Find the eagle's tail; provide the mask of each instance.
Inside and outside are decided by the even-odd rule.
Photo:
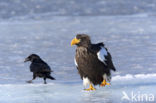
[[[114,67],[111,69],[114,71],[116,71],[116,68]]]

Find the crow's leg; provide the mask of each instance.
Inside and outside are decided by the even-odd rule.
[[[42,78],[44,79],[44,84],[47,84],[46,79],[46,77]]]
[[[25,82],[29,83],[33,83],[32,82],[36,77],[35,73],[34,75],[33,73],[33,79]]]

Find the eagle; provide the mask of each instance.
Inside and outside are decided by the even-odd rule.
[[[24,62],[31,61],[30,67],[30,71],[33,72],[33,79],[28,81],[26,82],[31,83],[32,83],[32,80],[33,80],[37,77],[43,78],[44,80],[44,84],[48,83],[46,81],[47,78],[53,80],[55,80],[55,78],[50,75],[52,71],[49,65],[45,62],[36,54],[32,54],[26,58]]]
[[[88,86],[89,84],[89,88],[84,90],[90,91],[91,90],[97,90],[93,87],[96,85],[99,85],[105,87],[103,86],[110,85],[111,75],[111,70],[116,71],[116,70],[113,64],[111,55],[108,51],[104,44],[105,43],[102,43],[92,44],[90,38],[87,34],[77,34],[75,38],[71,41],[71,46],[74,45],[78,46],[77,47],[76,50],[76,54],[74,59],[76,67],[77,67],[79,73],[82,80],[83,80],[83,84],[86,89],[87,84]]]

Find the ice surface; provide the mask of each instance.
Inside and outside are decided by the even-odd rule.
[[[12,0],[14,1],[6,0],[0,2],[0,16],[1,20],[0,25],[0,79],[0,103],[58,103],[56,102],[65,103],[83,103],[81,102],[90,103],[129,103],[133,101],[122,101],[123,92],[130,94],[133,92],[137,94],[147,93],[156,95],[156,53],[156,20],[154,11],[156,7],[155,4],[155,0],[148,1],[146,0],[138,0],[134,2],[131,0],[100,0],[96,2],[93,0],[88,1],[80,0],[80,2],[72,0],[65,2],[62,0],[47,0],[45,3],[44,0]],[[112,73],[112,77],[111,86],[102,88],[96,87],[97,90],[92,92],[87,92],[83,90],[82,81],[79,76],[76,68],[74,64],[74,59],[75,47],[71,47],[70,43],[77,33],[85,33],[90,34],[93,43],[104,42],[109,51],[112,55],[115,66],[118,72]],[[49,64],[54,72],[52,74],[56,79],[55,81],[47,80],[48,84],[44,85],[42,79],[36,79],[33,84],[27,84],[25,81],[32,79],[32,74],[29,70],[29,63],[24,63],[24,59],[31,53],[36,53]],[[156,102],[156,97],[154,102]],[[146,102],[144,101],[140,103]]]
[[[144,13],[149,13],[153,12],[155,16],[156,5],[156,1],[154,0],[1,0],[0,3],[0,8],[1,6],[0,13],[0,18],[5,19],[10,19],[15,18],[21,16],[25,16],[29,15],[32,18],[38,19],[40,18],[39,14],[40,15],[44,14],[43,17],[46,17],[50,15],[59,16],[100,16],[105,15],[103,16],[110,15],[128,15]]]
[[[21,103],[21,101],[24,103],[41,103],[62,102],[68,103],[69,102],[95,102],[104,103],[102,102],[116,103],[116,101],[121,102],[122,92],[123,91],[129,92],[134,91],[139,91],[153,93],[155,94],[155,78],[142,78],[144,77],[148,77],[154,73],[156,65],[155,60],[156,55],[155,50],[156,43],[155,40],[156,29],[155,28],[156,19],[153,17],[124,17],[119,17],[53,17],[49,20],[43,19],[45,20],[34,21],[30,20],[6,22],[2,22],[0,25],[0,32],[1,36],[0,41],[1,41],[0,45],[1,49],[0,54],[1,54],[0,67],[1,71],[0,78],[0,86],[1,94],[0,99],[1,103]],[[75,47],[70,47],[70,42],[76,33],[88,33],[92,38],[93,42],[99,42],[103,41],[105,43],[112,55],[114,63],[117,69],[117,73],[113,73],[112,83],[112,87],[101,88],[97,88],[97,92],[84,92],[83,90],[82,81],[81,81],[74,64],[74,57]],[[38,79],[31,85],[25,83],[25,81],[32,78],[32,73],[29,72],[29,63],[24,64],[23,62],[25,57],[32,53],[37,53],[51,66],[54,71],[53,75],[56,77],[57,81],[52,81],[48,80],[49,85],[43,85],[43,79]],[[121,78],[125,79],[125,81],[121,82]],[[133,78],[136,77],[137,79]]]
[[[52,83],[46,84],[48,85],[38,83],[30,84],[8,84],[0,85],[0,95],[1,93],[0,99],[1,103],[27,103],[53,103],[79,103],[122,103],[131,103],[131,101],[123,100],[124,101],[121,100],[123,96],[122,92],[126,92],[130,97],[131,92],[133,92],[138,95],[139,94],[149,94],[156,95],[155,88],[156,90],[156,80],[155,82],[156,76],[152,77],[149,77],[145,79],[135,78],[127,79],[125,80],[126,77],[122,77],[122,79],[117,79],[113,80],[111,86],[102,88],[99,88],[97,85],[96,88],[98,90],[90,92],[82,90],[83,87],[79,81],[75,82],[58,82]],[[139,102],[142,103],[149,103],[147,102],[149,101]],[[155,101],[151,101],[153,102],[149,102],[150,103],[155,103]]]
[[[156,82],[155,69],[156,65],[155,60],[156,55],[155,50],[156,43],[155,40],[156,29],[155,28],[156,19],[153,17],[137,17],[132,16],[110,17],[102,17],[53,17],[49,20],[44,19],[36,21],[30,20],[14,21],[10,22],[6,21],[0,24],[0,32],[1,36],[0,41],[1,41],[0,45],[1,49],[0,54],[1,54],[0,67],[1,71],[0,78],[0,103],[44,103],[42,102],[49,103],[54,102],[71,103],[75,102],[76,103],[83,102],[90,103],[113,103],[126,102],[121,100],[122,96],[123,96],[122,92],[130,93],[133,91],[137,93],[149,93],[156,94],[155,89]],[[103,88],[96,87],[98,91],[92,92],[87,92],[83,91],[82,82],[78,74],[74,64],[74,59],[75,47],[70,47],[70,41],[74,38],[77,33],[85,33],[90,34],[94,43],[103,41],[108,49],[111,53],[113,58],[114,63],[117,69],[117,72],[112,74],[113,75],[112,82],[111,81],[112,86]],[[24,63],[24,58],[32,53],[36,53],[40,55],[51,67],[55,72],[51,74],[58,80],[54,81],[48,80],[48,84],[44,86],[42,78],[35,80],[33,84],[26,84],[25,81],[32,78],[32,73],[29,72],[29,63]]]

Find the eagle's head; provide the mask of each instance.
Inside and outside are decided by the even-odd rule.
[[[75,38],[71,41],[71,46],[74,45],[86,47],[88,47],[91,43],[90,37],[86,34],[77,34]]]
[[[32,54],[30,55],[26,58],[24,62],[30,61],[33,62],[35,60],[40,60],[40,57],[36,54]]]

